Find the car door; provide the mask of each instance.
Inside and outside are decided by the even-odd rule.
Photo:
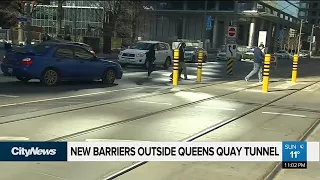
[[[55,59],[54,60],[50,66],[52,66],[58,69],[60,73],[60,77],[63,79],[73,79],[78,77],[79,74],[78,67],[79,60],[75,59],[74,54],[72,50],[66,47],[58,47],[53,55]]]
[[[79,66],[78,66],[80,73],[79,77],[82,79],[97,79],[101,78],[101,76],[105,68],[102,63],[102,62],[97,59],[96,59],[94,55],[84,48],[80,47],[73,47],[72,49],[74,53],[76,59],[79,60]]]

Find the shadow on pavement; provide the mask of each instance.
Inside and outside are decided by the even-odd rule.
[[[100,88],[113,87],[119,85],[117,84],[107,85],[103,84],[101,81],[97,81],[75,82],[62,82],[55,86],[49,87],[44,85],[39,82],[30,82],[26,83],[18,81],[13,81],[9,82],[0,82],[0,94],[34,94],[57,93],[71,91],[77,91],[87,89],[96,89]]]

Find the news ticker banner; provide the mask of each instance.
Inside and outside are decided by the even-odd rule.
[[[138,142],[130,142],[0,142],[0,161],[93,161],[183,161],[239,161],[282,162],[283,168],[307,168],[307,161],[320,161],[320,142],[291,141],[283,142]]]

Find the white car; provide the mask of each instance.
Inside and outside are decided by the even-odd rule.
[[[218,53],[217,54],[217,58],[216,56],[217,60],[222,61],[226,61],[227,59],[226,55],[226,51],[224,50],[223,50]],[[237,50],[236,60],[240,61],[242,58],[242,56],[240,52],[238,51]]]
[[[202,50],[203,52],[203,62],[206,62],[207,60],[208,55],[207,51],[200,47],[194,46],[188,46],[185,48],[184,59],[185,57],[185,62],[197,62],[199,51]]]
[[[131,49],[126,49],[120,52],[118,56],[119,63],[124,67],[124,66],[129,65],[137,65],[142,66],[146,68],[147,67],[146,58],[146,54],[148,51],[151,44],[155,44],[155,50],[156,48],[155,56],[156,60],[154,61],[155,65],[160,65],[167,69],[170,67],[173,54],[169,44],[164,42],[156,41],[139,41],[133,46],[129,48]]]
[[[284,59],[288,59],[292,57],[292,55],[288,52],[284,50],[280,50],[275,53],[273,54],[279,58]]]

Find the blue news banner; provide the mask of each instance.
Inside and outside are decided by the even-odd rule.
[[[33,142],[27,141],[29,142],[0,142],[0,161],[67,161],[68,156],[67,151],[68,153],[68,147],[67,142]]]
[[[285,169],[306,169],[307,167],[307,142],[303,141],[298,142],[296,141],[285,141],[287,142],[282,142],[282,168]]]

